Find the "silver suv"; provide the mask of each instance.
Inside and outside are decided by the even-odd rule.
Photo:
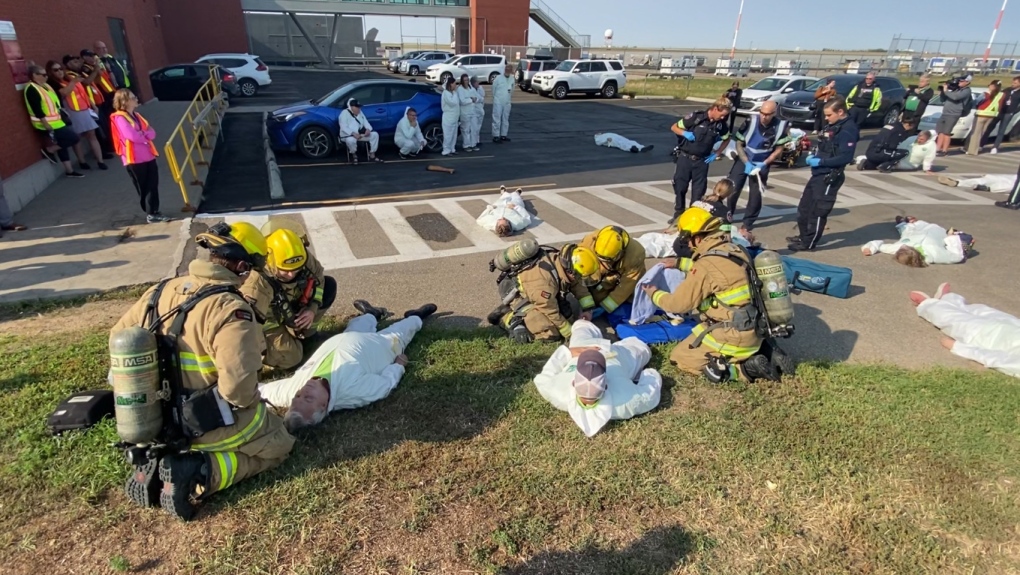
[[[515,78],[517,86],[523,91],[528,92],[533,91],[532,86],[532,80],[537,73],[554,69],[559,65],[559,60],[539,59],[523,59],[518,62],[516,69]]]
[[[429,51],[420,54],[413,58],[401,60],[399,67],[400,73],[412,76],[417,76],[423,73],[428,67],[445,61],[453,56],[451,53],[438,51]]]

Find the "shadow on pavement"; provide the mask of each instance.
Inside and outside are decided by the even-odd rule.
[[[49,289],[36,289],[13,293],[9,291],[37,284],[40,277],[56,279],[64,279],[85,274],[92,270],[99,269],[107,269],[132,264],[128,261],[120,260],[96,264],[86,261],[42,263],[17,266],[3,270],[4,277],[0,283],[0,287],[7,292],[2,299],[15,300],[42,298],[66,297],[98,292],[98,289],[90,290],[73,289],[60,291]]]
[[[534,556],[521,565],[500,571],[500,575],[572,575],[582,573],[588,575],[605,575],[627,573],[639,573],[643,575],[665,575],[671,573],[690,555],[696,552],[703,544],[703,536],[693,534],[679,526],[657,527],[646,533],[639,539],[622,550],[613,550],[591,545],[575,551],[547,551]]]
[[[13,262],[23,260],[59,256],[79,256],[112,248],[125,243],[134,243],[160,241],[168,240],[170,235],[159,235],[125,238],[121,236],[108,236],[77,238],[73,237],[56,241],[37,243],[15,247],[5,247],[0,253],[0,263]],[[17,267],[4,271],[5,275]],[[6,281],[0,281],[0,285],[6,286]]]
[[[849,358],[859,338],[859,333],[847,330],[833,331],[821,316],[821,310],[798,300],[830,297],[818,294],[803,293],[795,297],[794,324],[797,330],[791,338],[780,341],[781,347],[789,352],[798,362],[809,361],[844,361]]]
[[[848,247],[859,247],[872,240],[879,239],[887,239],[894,241],[898,236],[893,221],[882,221],[868,224],[853,230],[842,231],[824,235],[822,239],[824,243],[816,248],[816,251],[836,250]]]

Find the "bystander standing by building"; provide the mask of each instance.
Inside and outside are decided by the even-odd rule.
[[[978,155],[982,150],[986,142],[986,134],[992,123],[999,116],[999,109],[1002,99],[1001,84],[997,79],[989,83],[989,89],[980,102],[976,106],[975,119],[974,124],[970,133],[966,150],[966,155]]]
[[[1003,91],[1003,98],[999,110],[999,115],[996,121],[996,125],[990,126],[989,137],[993,130],[996,134],[995,140],[990,153],[994,154],[998,153],[1005,135],[1009,129],[1013,119],[1020,109],[1020,75],[1012,79],[1011,86]]]
[[[102,162],[102,151],[95,134],[98,125],[92,111],[98,116],[94,109],[86,86],[79,77],[67,77],[64,68],[55,61],[50,61],[47,65],[50,86],[62,96],[66,105],[65,109],[69,117],[71,126],[74,131],[80,138],[84,137],[88,140],[94,155],[97,159],[99,168],[104,170],[108,167]],[[80,141],[73,146],[81,169],[86,170],[92,169],[85,158]],[[63,61],[68,62],[74,60],[69,56],[65,56]]]
[[[91,50],[83,49],[80,54],[84,61],[82,68],[83,75],[95,76],[92,86],[99,115],[98,121],[100,133],[99,139],[103,153],[103,159],[112,159],[114,150],[111,137],[109,133],[110,117],[113,111],[113,96],[117,88],[110,73],[106,70],[95,53]]]
[[[136,110],[139,100],[130,90],[120,89],[114,94],[110,129],[115,148],[133,181],[148,223],[152,223],[169,221],[159,210],[157,149],[154,143],[156,133],[144,118]]]
[[[953,130],[956,124],[963,115],[965,109],[972,103],[972,92],[970,88],[972,78],[969,74],[952,79],[938,88],[943,102],[942,114],[936,125],[937,139],[937,154],[947,155],[952,137]]]
[[[28,67],[30,81],[22,91],[31,126],[45,139],[41,151],[45,157],[55,164],[58,160],[62,163],[67,177],[82,178],[82,174],[73,170],[68,149],[79,145],[79,137],[68,124],[69,118],[62,108],[59,95],[48,82],[48,75],[43,67],[33,64]],[[50,65],[57,65],[54,61]]]

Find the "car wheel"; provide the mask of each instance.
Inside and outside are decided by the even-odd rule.
[[[499,76],[499,72],[493,72],[493,73],[489,75],[488,82],[490,85],[494,83],[495,79]]]
[[[899,116],[900,112],[899,107],[893,106],[886,114],[883,121],[883,126],[896,122]]]
[[[243,96],[248,97],[252,97],[256,95],[258,91],[258,84],[254,80],[250,79],[243,79],[239,84],[240,91]]]
[[[558,100],[562,100],[566,98],[569,92],[568,88],[566,84],[558,84],[553,90],[553,94],[554,98]]]
[[[440,123],[434,123],[425,127],[422,132],[426,140],[425,150],[433,153],[441,151],[443,142],[442,127]]]
[[[440,79],[440,84],[444,86],[446,85],[448,81],[452,78],[452,74],[449,72],[445,72],[441,74]]]
[[[601,93],[604,98],[610,99],[615,97],[617,93],[617,87],[615,82],[607,82],[603,87]]]
[[[412,76],[417,76],[420,74],[420,70],[418,66],[412,66],[409,70],[409,74]]]
[[[298,150],[306,157],[312,159],[319,159],[327,157],[333,153],[334,145],[334,136],[324,128],[319,126],[313,126],[305,129],[300,133],[298,140]]]

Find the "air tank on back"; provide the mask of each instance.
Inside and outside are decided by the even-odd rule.
[[[497,253],[495,257],[492,261],[493,268],[502,271],[508,271],[511,266],[527,261],[539,253],[539,245],[537,241],[529,238],[529,239],[520,240]]]
[[[152,333],[140,327],[129,327],[113,333],[109,341],[116,424],[118,435],[126,443],[143,444],[155,441],[162,426],[162,409],[156,339]]]
[[[762,295],[769,318],[773,324],[780,325],[789,324],[794,318],[794,308],[785,271],[780,255],[776,251],[766,250],[758,254],[754,261],[755,270],[762,283]]]

